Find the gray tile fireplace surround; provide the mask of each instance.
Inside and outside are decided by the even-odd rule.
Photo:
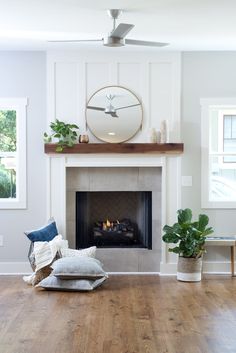
[[[75,199],[76,191],[152,191],[152,250],[129,248],[99,248],[97,251],[97,257],[104,265],[105,270],[109,272],[160,272],[161,250],[161,211],[162,207],[161,202],[161,167],[113,167],[109,168],[105,167],[70,167],[66,169],[66,218],[67,238],[69,242],[69,246],[75,248]]]

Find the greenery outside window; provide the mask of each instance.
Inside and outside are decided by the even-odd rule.
[[[27,99],[23,98],[0,98],[0,208],[26,208],[26,109]]]
[[[6,199],[9,198],[16,198],[16,110],[0,110],[0,198]]]

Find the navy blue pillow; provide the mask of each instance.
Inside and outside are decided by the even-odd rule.
[[[25,232],[26,236],[33,242],[40,241],[51,241],[57,234],[58,236],[58,232],[55,221],[52,219],[49,224],[37,230],[34,230]]]

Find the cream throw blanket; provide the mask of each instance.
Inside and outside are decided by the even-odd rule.
[[[35,263],[36,267],[35,272],[43,268],[51,263],[55,257],[57,252],[68,248],[68,241],[63,239],[61,234],[55,236],[51,241],[47,242],[35,242],[34,245],[34,249],[33,253],[35,257]],[[23,279],[26,283],[31,284],[34,276],[34,274],[28,276],[24,276]]]
[[[35,257],[35,263],[36,267],[35,271],[37,271],[48,265],[52,262],[55,257],[57,252],[61,250],[63,248],[68,248],[68,241],[64,240],[63,241],[62,235],[56,235],[51,241],[47,242],[35,242],[34,245],[34,249],[33,253]]]

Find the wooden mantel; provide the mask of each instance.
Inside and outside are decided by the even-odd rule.
[[[57,144],[51,143],[45,145],[45,153],[50,154],[64,154],[62,153],[69,154],[91,154],[104,153],[102,154],[111,153],[124,153],[129,154],[127,153],[133,154],[137,153],[168,154],[179,154],[183,153],[184,147],[184,143],[167,143],[163,144],[153,143],[87,143],[89,144],[83,143],[77,144],[70,148],[68,147],[64,148],[63,152],[57,152],[55,151]]]

